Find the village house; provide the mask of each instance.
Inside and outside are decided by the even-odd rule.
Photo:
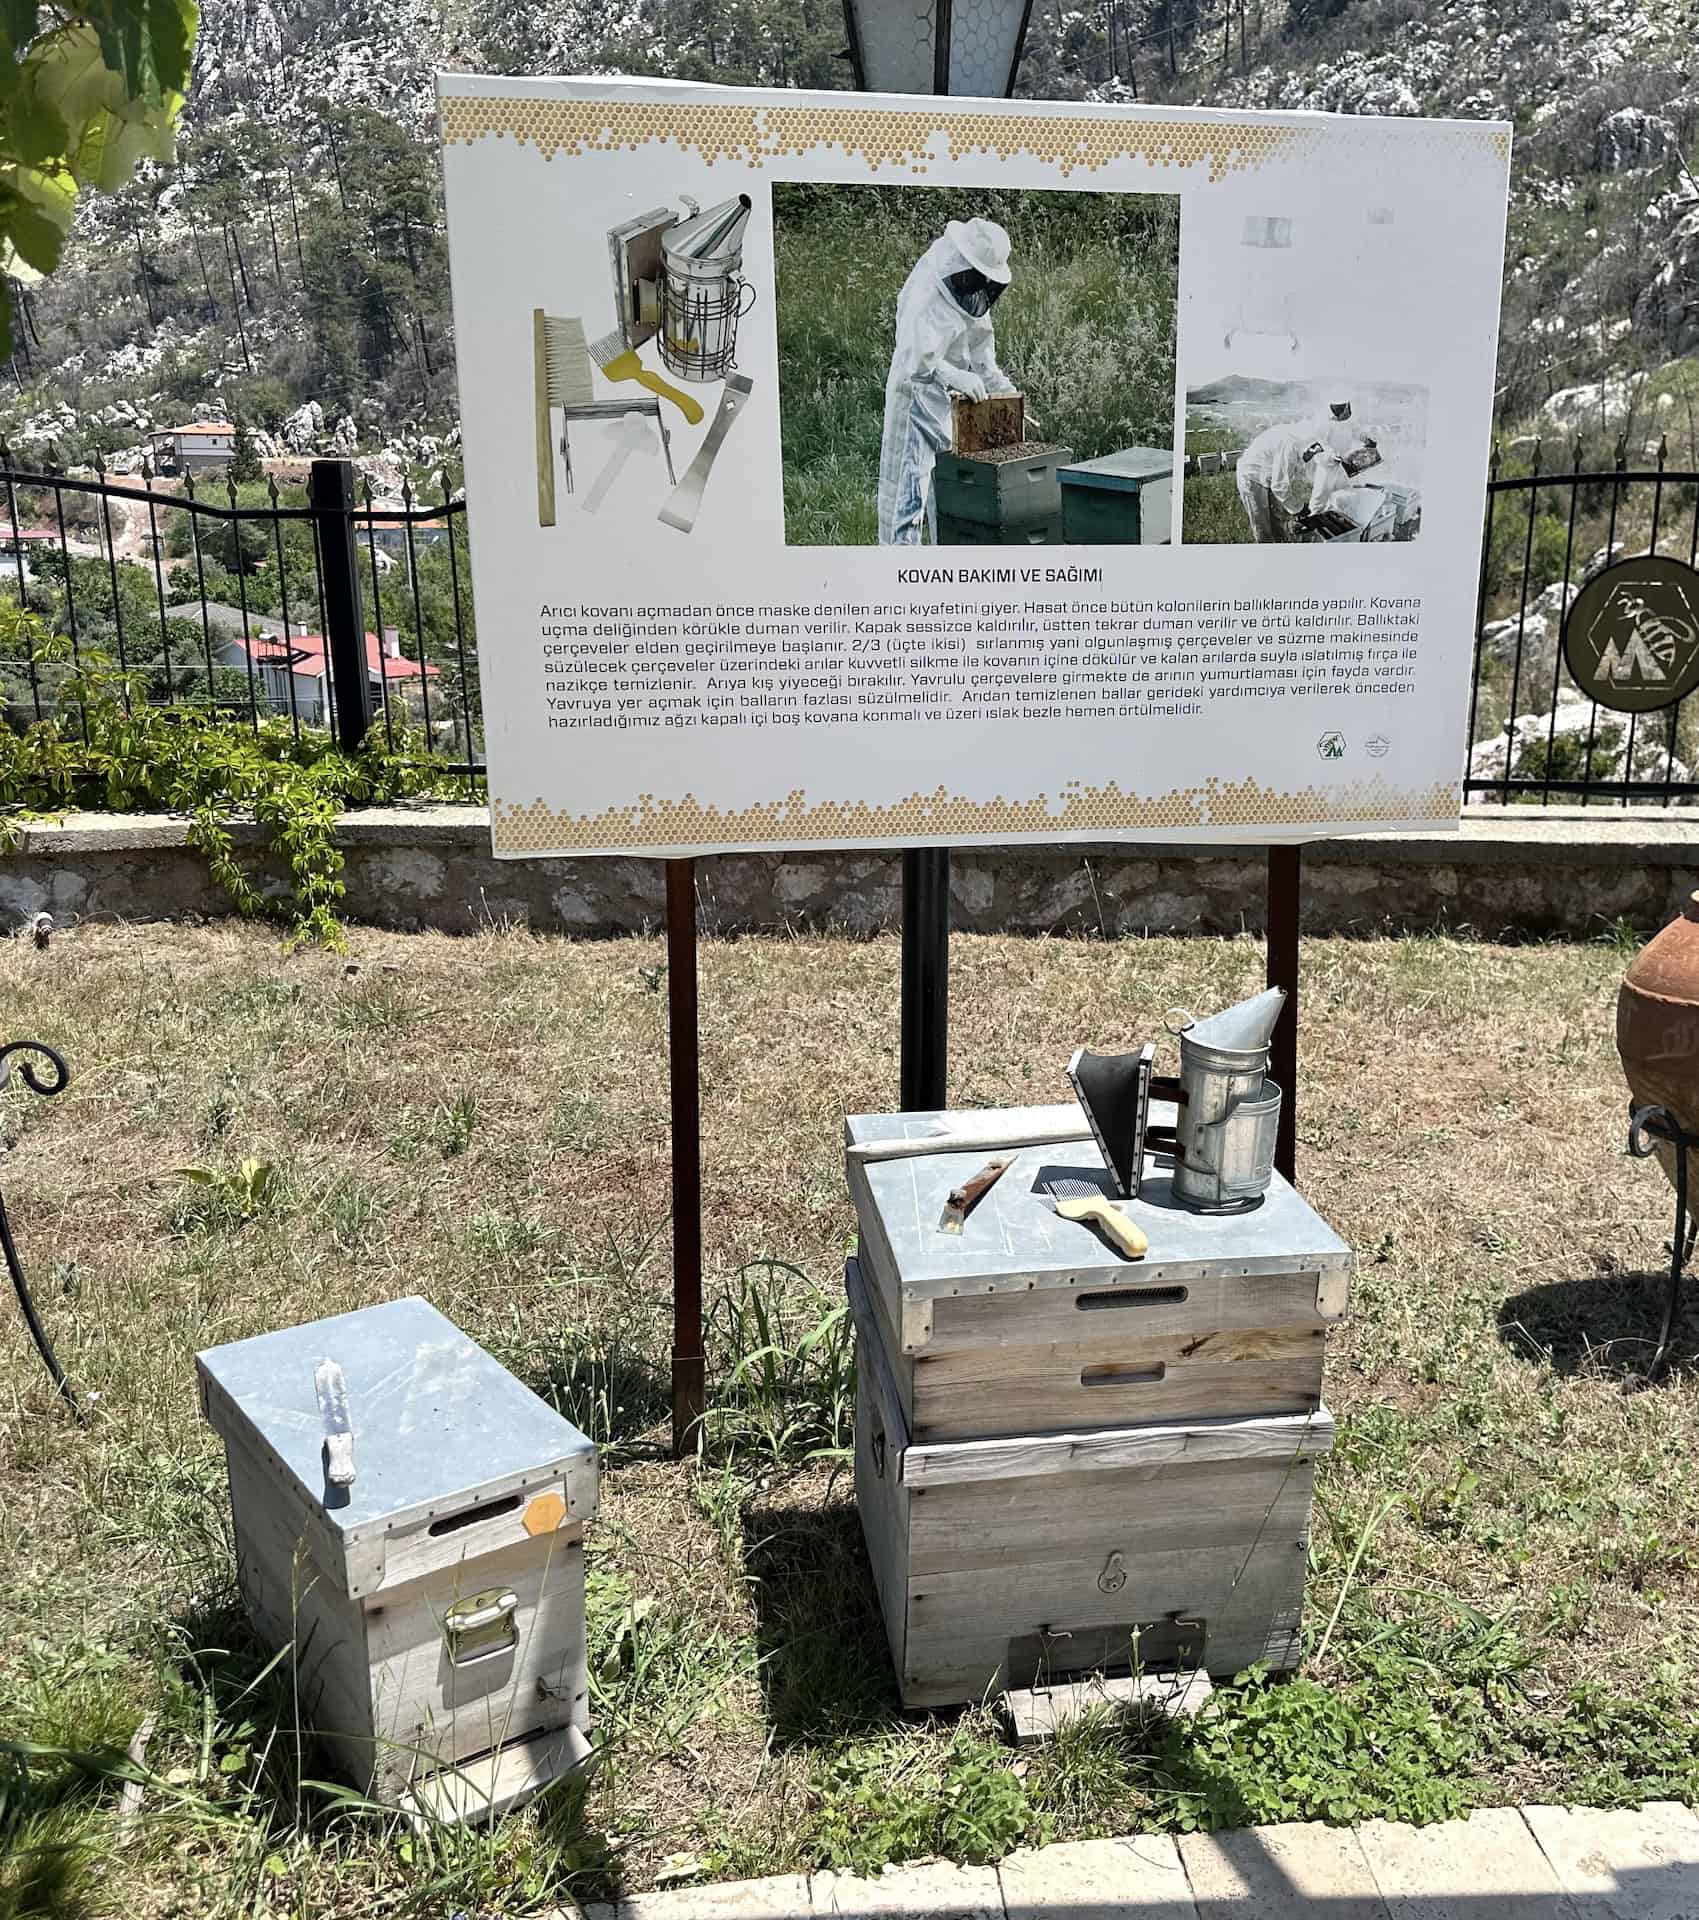
[[[196,421],[170,429],[157,431],[151,436],[159,465],[163,470],[189,475],[227,466],[235,452],[235,426],[227,421]]]
[[[328,726],[331,715],[331,692],[326,640],[319,634],[295,631],[286,643],[275,621],[264,622],[254,619],[246,639],[241,630],[220,622],[212,630],[214,664],[253,672],[258,702],[274,714],[297,717],[305,725]],[[381,710],[386,695],[403,700],[410,715],[422,718],[426,687],[433,687],[441,676],[435,664],[417,662],[401,655],[398,630],[387,626],[380,637],[368,631],[364,636],[373,710]]]

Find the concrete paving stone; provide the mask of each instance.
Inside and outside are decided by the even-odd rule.
[[[1166,1835],[1140,1835],[1124,1838],[1068,1843],[1037,1850],[1022,1850],[1005,1858],[999,1869],[1006,1920],[1122,1920],[1196,1920],[1196,1911],[1174,1841]]]
[[[629,1897],[614,1904],[592,1905],[584,1908],[584,1920],[811,1920],[809,1881],[802,1875],[787,1875],[751,1881],[711,1884],[657,1891]]]
[[[1004,1920],[1003,1902],[996,1869],[988,1867],[964,1867],[940,1860],[887,1868],[877,1877],[865,1878],[825,1871],[812,1876],[813,1914],[824,1920],[860,1920],[861,1916],[914,1916],[916,1920]]]
[[[1561,1888],[1554,1871],[1516,1808],[1476,1810],[1468,1819],[1418,1828],[1376,1820],[1357,1828],[1359,1843],[1392,1920],[1577,1920],[1576,1909]]]
[[[1386,1920],[1387,1909],[1353,1831],[1317,1823],[1301,1823],[1181,1836],[1179,1852],[1200,1920],[1295,1920],[1319,1911],[1329,1920]]]
[[[1604,1811],[1531,1806],[1523,1810],[1526,1823],[1583,1920],[1699,1920],[1699,1816],[1681,1803],[1659,1802],[1640,1809]]]

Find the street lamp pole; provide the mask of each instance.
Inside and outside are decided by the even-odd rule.
[[[1031,0],[933,0],[920,12],[911,0],[844,0],[849,54],[856,88],[873,92],[1008,97],[1013,93],[1031,10]],[[937,1109],[946,1106],[948,1041],[948,957],[951,855],[948,847],[909,848],[902,853],[902,925],[900,1105],[904,1111]]]

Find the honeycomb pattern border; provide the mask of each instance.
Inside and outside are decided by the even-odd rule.
[[[811,800],[804,789],[741,809],[705,805],[689,792],[674,800],[641,793],[633,803],[579,815],[552,807],[541,797],[528,804],[492,799],[492,839],[498,854],[631,853],[652,847],[815,846],[846,842],[885,842],[1027,835],[1069,836],[1126,831],[1185,833],[1232,827],[1324,828],[1338,822],[1430,821],[1456,816],[1459,796],[1455,783],[1398,789],[1377,778],[1334,786],[1282,790],[1248,779],[1236,783],[1211,778],[1198,785],[1145,797],[1111,782],[1099,787],[1071,781],[1055,798],[1043,792],[1025,800],[969,800],[941,786],[930,793],[913,793],[891,804]]]
[[[510,138],[548,160],[669,143],[706,161],[740,163],[753,170],[832,146],[876,172],[887,169],[924,174],[939,138],[953,163],[989,155],[1004,163],[1023,155],[1055,169],[1065,178],[1137,159],[1157,171],[1207,166],[1210,181],[1262,166],[1278,153],[1298,153],[1325,136],[1315,129],[1277,124],[1153,121],[1132,115],[1066,116],[866,108],[758,106],[725,102],[688,103],[447,95],[440,102],[444,145],[469,145],[486,138]]]

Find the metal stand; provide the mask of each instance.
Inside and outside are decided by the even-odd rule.
[[[79,1422],[86,1424],[86,1416],[66,1377],[40,1319],[23,1271],[4,1205],[0,1197],[0,1250],[31,1336],[59,1392]],[[42,1042],[25,1040],[0,1046],[0,1092],[9,1084],[12,1056],[19,1056],[18,1067],[25,1085],[33,1092],[49,1097],[62,1093],[71,1080],[67,1063],[56,1050]],[[29,1055],[39,1055],[46,1063],[52,1078],[42,1079]]]
[[[1271,1041],[1270,1074],[1283,1093],[1274,1153],[1276,1170],[1294,1186],[1297,1089],[1297,1035],[1299,1004],[1300,894],[1301,850],[1296,845],[1268,849],[1266,900],[1266,985],[1285,989],[1287,998]]]
[[[932,1111],[946,1107],[948,1036],[948,950],[950,907],[950,850],[946,848],[905,849],[902,858],[900,1104],[901,1111]]]
[[[1659,1107],[1631,1108],[1627,1146],[1629,1154],[1638,1160],[1652,1156],[1659,1141],[1675,1148],[1676,1217],[1671,1242],[1671,1262],[1668,1289],[1658,1343],[1644,1377],[1647,1385],[1655,1383],[1667,1367],[1683,1272],[1699,1236],[1699,1221],[1689,1212],[1689,1148],[1699,1147],[1699,1136],[1686,1132],[1666,1109]]]
[[[701,1141],[695,860],[687,858],[666,861],[666,906],[673,1257],[672,1431],[675,1458],[692,1451],[705,1406],[705,1362],[702,1315]]]

